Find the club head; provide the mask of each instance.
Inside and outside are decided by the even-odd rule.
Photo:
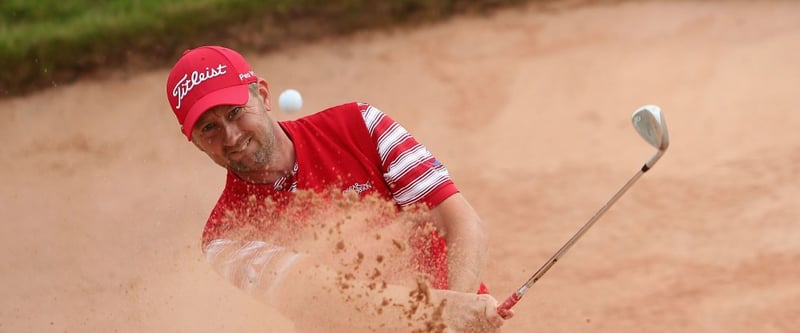
[[[655,105],[645,105],[636,110],[632,116],[632,123],[637,132],[651,145],[661,151],[666,150],[669,145],[669,138],[666,124],[663,115],[659,107]]]

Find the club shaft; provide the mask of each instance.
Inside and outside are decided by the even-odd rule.
[[[594,224],[643,174],[643,171],[639,170],[611,199],[592,216],[590,220],[577,231],[546,263],[525,283],[524,288],[529,288],[555,264]]]
[[[564,244],[545,264],[536,271],[530,279],[498,306],[498,313],[505,317],[505,315],[511,307],[513,307],[534,284],[573,246],[575,242],[587,232],[592,226],[646,171],[647,172],[664,153],[661,149],[647,161],[634,176],[629,179],[614,195],[611,199],[592,216],[583,227]]]

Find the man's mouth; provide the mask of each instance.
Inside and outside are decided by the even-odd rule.
[[[228,154],[230,156],[238,155],[244,152],[248,146],[251,140],[251,138],[247,138],[240,143],[234,148],[231,149]]]

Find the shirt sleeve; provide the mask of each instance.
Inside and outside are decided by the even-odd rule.
[[[206,261],[225,279],[240,289],[251,294],[265,296],[269,300],[274,301],[272,293],[275,288],[283,282],[284,275],[295,262],[306,255],[294,252],[282,247],[261,241],[244,241],[219,238],[211,241],[203,247]]]
[[[434,207],[450,196],[458,192],[445,166],[437,159],[403,127],[377,108],[368,104],[363,103],[359,106],[370,136],[375,142],[381,162],[384,179],[389,186],[395,201],[402,206],[418,203],[425,203],[430,207]]]

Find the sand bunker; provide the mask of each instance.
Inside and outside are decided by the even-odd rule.
[[[398,120],[445,164],[459,187],[490,227],[490,259],[482,277],[499,299],[508,296],[548,258],[629,178],[654,151],[630,127],[630,114],[642,104],[660,104],[670,128],[671,149],[517,305],[517,316],[505,326],[505,332],[794,332],[800,325],[800,229],[799,220],[800,108],[800,3],[789,1],[632,1],[597,4],[568,1],[546,6],[532,5],[484,16],[458,18],[442,24],[319,42],[269,55],[246,54],[257,73],[268,76],[273,94],[291,87],[303,92],[305,108],[298,114],[274,114],[283,120],[354,99],[371,103]],[[165,69],[146,73],[110,73],[102,80],[82,82],[0,102],[3,169],[0,194],[3,219],[0,332],[294,332],[295,323],[220,279],[202,259],[199,243],[202,227],[223,185],[225,173],[183,138],[164,98]],[[376,257],[363,250],[362,274],[370,274],[366,264],[381,267]],[[345,263],[352,264],[359,251],[346,245]]]

